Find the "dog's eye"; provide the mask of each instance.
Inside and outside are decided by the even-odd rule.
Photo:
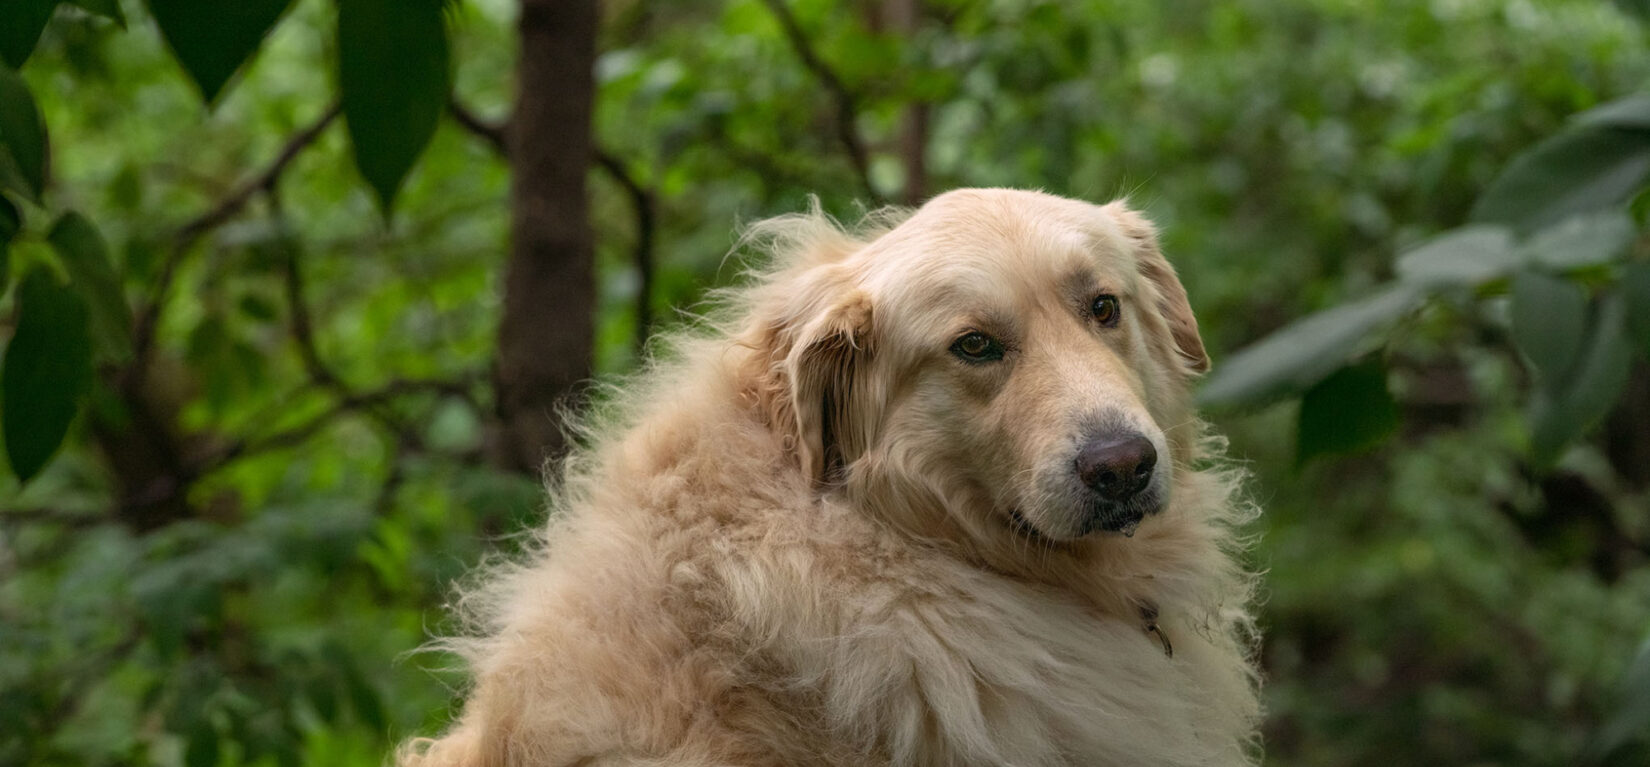
[[[1094,301],[1091,310],[1096,320],[1102,325],[1108,327],[1115,326],[1120,318],[1120,303],[1115,295],[1105,294],[1097,297]]]
[[[957,339],[950,348],[951,353],[969,362],[983,362],[1001,360],[1005,352],[1000,342],[985,334],[977,332],[970,332]]]

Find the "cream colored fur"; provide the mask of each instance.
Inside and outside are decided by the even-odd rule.
[[[1099,206],[1021,190],[962,190],[939,197],[903,220],[887,213],[848,233],[816,212],[756,224],[747,241],[771,252],[771,263],[723,297],[725,306],[705,327],[676,336],[658,361],[584,422],[585,446],[564,465],[541,546],[524,562],[488,573],[460,607],[474,620],[475,636],[443,643],[466,657],[475,680],[460,718],[442,738],[409,742],[397,756],[403,765],[1248,765],[1257,761],[1257,676],[1252,663],[1251,578],[1236,561],[1242,540],[1234,529],[1254,512],[1234,497],[1237,476],[1219,465],[1221,447],[1190,411],[1188,380],[1208,366],[1183,290],[1158,251],[1152,226],[1121,203]],[[1158,446],[1165,505],[1130,537],[1075,529],[1069,466],[1082,429],[1098,418],[1136,426]],[[962,362],[947,350],[959,333],[988,326],[1012,342],[1006,359],[986,366]],[[1124,315],[1116,328],[1095,327],[1080,311],[1095,290],[1119,295]],[[1036,532],[1013,524],[1011,508]]]

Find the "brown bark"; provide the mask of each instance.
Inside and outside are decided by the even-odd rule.
[[[505,276],[503,313],[494,375],[500,420],[494,459],[504,467],[531,473],[541,471],[545,461],[562,453],[566,446],[558,414],[592,371],[594,296],[593,237],[587,220],[586,173],[592,159],[591,123],[594,88],[593,70],[598,13],[596,0],[522,0],[518,29],[521,46],[516,107],[508,131],[512,184],[512,244]]]
[[[904,179],[899,201],[906,206],[919,206],[927,197],[927,183],[926,160],[929,110],[928,105],[920,102],[914,102],[907,105],[901,118],[898,144]],[[889,0],[884,7],[887,26],[910,39],[914,36],[920,25],[923,11],[921,0]]]

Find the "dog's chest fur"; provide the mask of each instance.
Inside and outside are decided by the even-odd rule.
[[[1157,623],[1175,640],[1172,657],[1139,616],[1106,614],[1069,591],[1028,584],[889,539],[874,527],[836,519],[830,525],[833,541],[809,540],[763,547],[753,555],[745,543],[715,556],[716,580],[741,647],[741,667],[728,694],[771,712],[751,727],[778,749],[788,742],[800,745],[820,763],[864,763],[869,759],[897,764],[1130,765],[1149,764],[1243,764],[1251,695],[1235,647],[1219,626],[1197,625],[1182,605],[1164,604]],[[820,742],[831,743],[839,758],[822,757]]]

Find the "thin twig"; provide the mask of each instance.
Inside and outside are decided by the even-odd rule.
[[[312,144],[341,113],[341,105],[335,102],[315,121],[289,138],[272,162],[261,171],[238,186],[214,206],[183,225],[174,235],[171,249],[163,265],[152,295],[135,320],[133,334],[134,357],[126,375],[127,385],[132,386],[141,385],[152,353],[154,336],[176,278],[177,271],[190,248],[201,236],[226,222],[242,210],[257,193],[274,187],[287,167],[307,147]]]
[[[0,512],[0,524],[43,524],[77,528],[83,528],[116,521],[106,514],[95,512],[78,512],[55,508],[26,508]]]
[[[475,113],[459,101],[455,94],[448,101],[448,111],[459,125],[474,135],[484,140],[501,155],[508,156],[507,125],[486,120]]]
[[[470,388],[481,377],[480,373],[466,378],[446,379],[395,379],[371,391],[343,394],[335,404],[294,427],[257,438],[242,439],[231,444],[216,455],[204,471],[214,471],[240,459],[276,450],[297,447],[315,436],[343,415],[358,412],[366,412],[381,420],[381,414],[373,412],[375,408],[401,397],[417,394],[433,394],[460,399],[479,409]]]
[[[836,106],[835,123],[837,137],[842,144],[867,195],[873,203],[880,204],[884,201],[872,184],[869,171],[869,155],[857,127],[857,98],[846,86],[835,72],[819,57],[784,0],[763,0],[781,26],[793,50],[806,68],[812,73],[832,96]]]
[[[641,185],[627,170],[622,160],[598,147],[595,161],[612,179],[625,189],[630,198],[636,220],[636,239],[634,247],[634,260],[639,276],[639,287],[635,302],[636,321],[635,344],[638,351],[642,349],[651,332],[653,321],[652,303],[655,279],[654,245],[656,214],[654,195],[652,190]]]

